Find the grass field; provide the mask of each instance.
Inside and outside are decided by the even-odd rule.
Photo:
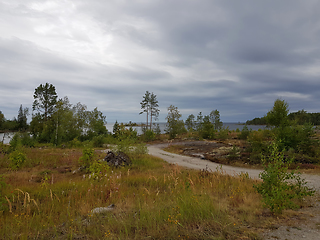
[[[31,149],[26,148],[22,150],[27,155],[27,160],[19,170],[14,171],[10,169],[9,159],[8,155],[0,155],[0,174],[4,177],[1,181],[0,202],[2,209],[0,221],[0,238],[7,239],[259,239],[259,230],[272,226],[277,219],[267,211],[263,209],[260,197],[253,188],[254,180],[249,179],[246,175],[236,176],[229,176],[218,170],[213,171],[205,170],[200,171],[184,169],[145,154],[131,154],[132,166],[115,169],[109,168],[97,179],[86,171],[71,172],[79,168],[79,159],[82,155],[82,149],[35,148]],[[115,208],[105,214],[92,214],[91,210],[98,207],[106,207],[114,203]],[[95,150],[95,160],[104,158],[103,152]]]

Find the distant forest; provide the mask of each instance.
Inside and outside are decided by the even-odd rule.
[[[296,124],[301,125],[308,123],[314,125],[320,125],[320,113],[309,113],[303,110],[299,110],[301,111],[290,113],[288,116],[289,120],[296,122]],[[249,125],[267,125],[266,118],[265,116],[260,118],[255,118],[251,120],[246,121],[246,124]]]

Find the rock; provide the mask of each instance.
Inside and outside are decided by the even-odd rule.
[[[107,207],[99,207],[92,210],[91,209],[91,213],[96,214],[103,214],[111,211],[116,207],[114,206],[116,205],[112,204]]]
[[[196,157],[201,159],[205,159],[205,156],[203,154],[199,153],[194,153],[192,154],[191,155],[191,156]]]
[[[121,152],[120,152],[117,154],[116,154],[111,151],[109,151],[106,156],[106,157],[102,160],[107,162],[109,166],[113,166],[117,167],[129,165],[131,164],[131,160],[130,159],[125,153]]]

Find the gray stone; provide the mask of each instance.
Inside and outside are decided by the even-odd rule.
[[[111,211],[116,207],[114,206],[116,205],[112,204],[107,207],[99,207],[91,210],[91,213],[96,214],[103,214]]]

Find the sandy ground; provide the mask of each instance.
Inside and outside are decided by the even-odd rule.
[[[291,221],[287,221],[287,225],[276,226],[271,230],[267,230],[260,234],[263,239],[294,240],[306,239],[315,240],[320,240],[320,204],[318,197],[314,197],[311,207],[300,209],[297,215],[292,216]],[[236,175],[242,173],[247,173],[253,179],[258,179],[261,170],[242,168],[223,165],[204,160],[199,158],[180,155],[163,151],[162,148],[169,146],[166,142],[165,144],[160,144],[148,146],[149,154],[160,158],[170,163],[189,168],[202,170],[207,168],[213,171],[220,169],[226,173],[232,175]],[[316,175],[302,174],[302,178],[304,178],[309,186],[315,189],[317,193],[320,193],[320,176]]]

